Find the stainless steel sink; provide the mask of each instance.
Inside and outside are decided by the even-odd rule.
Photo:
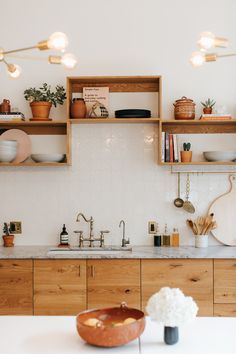
[[[98,247],[88,247],[80,248],[76,247],[64,248],[60,247],[52,248],[48,251],[48,255],[85,255],[106,254],[118,254],[126,252],[131,252],[133,248],[129,247],[111,246],[110,247],[106,247],[102,248]]]

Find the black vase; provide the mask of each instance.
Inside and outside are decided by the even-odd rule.
[[[178,342],[179,336],[178,331],[178,327],[173,327],[165,326],[164,329],[164,340],[166,344],[171,345],[176,344]]]

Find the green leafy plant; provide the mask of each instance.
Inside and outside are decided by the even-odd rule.
[[[10,236],[11,231],[10,227],[5,221],[4,223],[3,230],[4,234],[8,236],[9,234]]]
[[[25,90],[24,92],[24,96],[27,101],[32,102],[40,102],[38,101],[50,102],[56,107],[59,103],[61,106],[66,98],[66,95],[64,87],[59,85],[56,86],[54,91],[51,90],[51,86],[46,83],[43,83],[43,85],[37,89],[35,88],[30,88]]]
[[[201,102],[202,106],[205,108],[212,108],[215,104],[216,102],[212,99],[208,98],[205,102]]]
[[[183,150],[186,151],[190,151],[191,145],[191,143],[183,143]]]

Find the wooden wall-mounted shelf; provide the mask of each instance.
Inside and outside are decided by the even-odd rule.
[[[209,165],[213,166],[220,165],[236,165],[236,162],[225,162],[193,161],[189,163],[175,162],[162,162],[162,132],[166,132],[174,134],[230,134],[236,133],[236,119],[232,120],[220,121],[213,121],[191,120],[161,120],[159,127],[159,164],[163,166],[185,166],[190,165],[194,166],[201,165]]]

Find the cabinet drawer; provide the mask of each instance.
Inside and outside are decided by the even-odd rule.
[[[236,304],[236,259],[221,259],[217,260],[214,260],[214,303],[229,303]]]

